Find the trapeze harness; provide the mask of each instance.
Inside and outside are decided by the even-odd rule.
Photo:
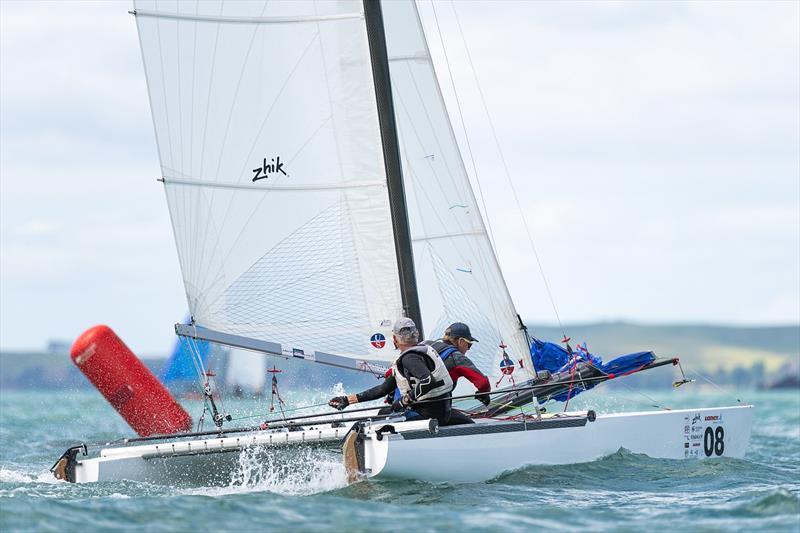
[[[414,347],[408,350],[404,354],[413,351],[420,354],[424,354],[434,365],[431,378],[435,383],[442,382],[434,388],[421,396],[414,397],[416,401],[430,399],[450,392],[453,388],[454,384],[443,361],[458,349],[444,342],[438,343],[431,345],[422,345]],[[416,378],[410,378],[415,383],[409,383],[409,380],[405,378],[399,370],[397,364],[402,357],[402,355],[392,364],[392,370],[398,386],[395,390],[393,400],[396,401],[416,387],[421,386],[417,382]],[[436,344],[440,344],[444,346],[442,351],[436,350]]]
[[[436,351],[431,346],[416,346],[405,351],[391,366],[397,383],[397,389],[394,397],[398,399],[405,395],[410,395],[416,401],[434,399],[450,392],[453,387],[453,382],[442,359]],[[408,378],[404,375],[401,362],[404,355],[411,352],[423,355],[432,363],[433,369],[429,378],[421,380],[412,376]],[[419,395],[423,386],[433,386],[430,390]]]

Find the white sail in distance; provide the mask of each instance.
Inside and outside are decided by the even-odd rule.
[[[227,360],[227,365],[225,371],[225,382],[229,390],[232,390],[246,394],[255,395],[262,393],[266,382],[266,377],[267,363],[263,354],[251,351],[239,349],[233,349],[228,353]]]
[[[525,367],[531,369],[529,346],[496,258],[471,186],[447,112],[415,1],[382,1],[397,128],[400,140],[406,196],[408,205],[419,296],[425,331],[429,338],[440,337],[451,322],[467,322],[478,341],[469,351],[470,358],[490,377],[499,378],[503,346],[514,362],[522,360]]]
[[[390,360],[396,355],[391,342],[374,342],[376,332],[388,337],[390,326],[402,311],[375,92],[361,0],[322,1],[294,0],[290,2],[135,0],[135,9],[163,177],[189,308],[196,324],[215,331],[340,354]]]

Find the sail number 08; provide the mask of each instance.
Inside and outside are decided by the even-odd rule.
[[[704,434],[704,451],[706,456],[710,457],[713,455],[722,456],[724,452],[724,430],[722,426],[715,427],[717,428],[707,427]]]

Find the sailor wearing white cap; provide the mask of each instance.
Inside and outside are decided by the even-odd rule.
[[[401,318],[393,326],[393,340],[396,347],[401,353],[394,362],[390,373],[382,384],[357,394],[336,397],[330,400],[329,405],[340,410],[354,403],[374,400],[392,394],[396,387],[401,393],[401,397],[392,404],[392,411],[406,411],[406,419],[436,418],[442,426],[449,422],[451,407],[450,393],[453,387],[453,382],[443,362],[436,351],[430,346],[418,344],[419,338],[417,327],[410,318]],[[417,402],[426,402],[418,405],[413,405]]]

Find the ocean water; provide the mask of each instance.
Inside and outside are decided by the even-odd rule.
[[[750,450],[744,460],[674,461],[652,459],[622,451],[593,462],[554,467],[526,467],[483,483],[457,485],[402,481],[366,481],[347,486],[339,457],[331,451],[306,450],[291,456],[279,455],[256,465],[244,454],[238,482],[225,487],[176,488],[132,482],[75,485],[54,480],[48,470],[65,448],[80,441],[95,442],[130,434],[128,427],[96,392],[69,393],[0,391],[0,531],[260,531],[395,531],[399,528],[450,531],[529,531],[539,527],[554,530],[636,531],[660,528],[682,531],[800,531],[800,392],[741,392],[740,400],[757,405]],[[648,408],[651,403],[673,407],[723,406],[736,402],[729,394],[701,392],[688,386],[673,391],[639,393],[599,388],[574,400],[570,408],[593,408],[600,412]],[[262,401],[229,402],[229,410],[242,416],[261,416],[267,405]],[[316,403],[328,394],[317,397],[294,397],[290,400]],[[198,404],[188,404],[191,413],[196,415]]]

